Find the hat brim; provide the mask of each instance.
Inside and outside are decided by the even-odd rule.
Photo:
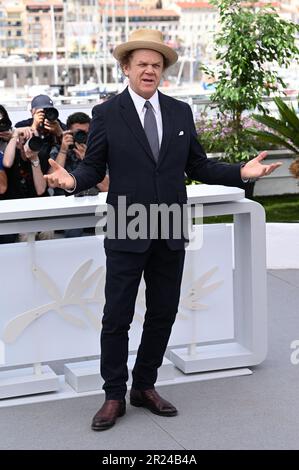
[[[113,55],[119,62],[124,55],[128,52],[139,49],[148,49],[153,50],[162,54],[166,60],[166,66],[168,67],[172,65],[177,62],[178,58],[177,53],[173,49],[166,45],[153,41],[144,41],[141,40],[137,41],[130,41],[123,44],[118,45],[113,51]]]

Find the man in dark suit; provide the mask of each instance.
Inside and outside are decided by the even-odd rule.
[[[164,44],[161,32],[150,30],[138,30],[131,34],[128,42],[116,47],[113,54],[120,64],[129,81],[129,86],[121,94],[94,108],[85,158],[80,165],[71,175],[50,159],[53,173],[46,177],[50,185],[61,187],[71,193],[82,191],[102,180],[109,167],[110,185],[107,198],[109,222],[109,205],[116,210],[138,203],[144,207],[147,221],[151,206],[164,203],[167,207],[175,203],[181,208],[187,201],[184,179],[185,173],[191,178],[210,184],[221,184],[238,187],[245,180],[268,174],[278,165],[262,165],[261,161],[266,155],[262,154],[243,166],[220,163],[209,160],[198,141],[190,107],[184,103],[164,95],[157,91],[163,70],[177,61],[177,53]],[[105,293],[106,299],[101,337],[101,373],[105,382],[103,387],[106,393],[106,401],[93,418],[92,429],[100,430],[109,429],[126,410],[125,396],[126,392],[128,347],[128,331],[133,318],[136,297],[142,273],[146,284],[146,311],[142,337],[133,371],[133,382],[129,400],[133,406],[145,407],[155,414],[166,416],[176,416],[177,409],[158,394],[154,387],[178,307],[184,260],[185,236],[175,237],[170,216],[169,237],[163,237],[162,220],[155,221],[155,225],[145,237],[129,237],[127,231],[123,237],[123,228],[127,229],[132,218],[125,220],[116,237],[106,235],[105,242],[107,265]]]

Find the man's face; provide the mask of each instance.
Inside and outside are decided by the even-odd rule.
[[[130,87],[139,95],[148,100],[155,92],[159,85],[163,70],[163,56],[158,52],[147,49],[141,49],[133,52],[133,53],[128,64],[123,67],[124,72],[129,79]]]

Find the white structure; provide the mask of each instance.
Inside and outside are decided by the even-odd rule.
[[[200,185],[188,187],[188,202],[192,217],[197,216],[194,210],[203,206],[203,216],[234,214],[234,230],[225,225],[205,226],[203,232],[203,244],[190,243],[187,254],[178,313],[169,344],[171,349],[164,364],[160,374],[161,380],[171,382],[175,364],[184,374],[244,367],[260,363],[266,357],[267,343],[266,260],[264,209],[258,204],[243,198],[243,189]],[[59,380],[49,368],[42,368],[41,363],[99,354],[100,315],[104,302],[105,258],[103,247],[103,235],[94,237],[48,240],[34,243],[34,236],[29,237],[29,242],[0,246],[0,282],[4,287],[1,297],[0,338],[5,350],[5,368],[34,363],[34,370],[14,369],[4,373],[0,371],[0,398],[58,390]],[[0,201],[0,234],[22,232],[32,233],[43,230],[93,226],[101,220],[106,208],[106,194],[77,198],[73,196]],[[98,364],[86,363],[82,373],[82,365],[66,365],[66,376],[76,391],[85,391],[94,386],[99,390]],[[129,349],[132,354],[137,350],[142,329],[144,310],[144,285],[141,284],[136,303],[135,318],[131,328]],[[202,235],[199,231],[194,240],[198,241]]]
[[[214,34],[218,27],[219,16],[216,8],[206,1],[202,2],[195,1],[191,2],[190,1],[186,2],[182,1],[183,2],[171,2],[170,5],[180,16],[178,31],[178,35],[185,47],[189,49],[190,53],[196,56],[209,54],[212,52],[213,40]]]

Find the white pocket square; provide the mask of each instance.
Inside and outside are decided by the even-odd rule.
[[[178,135],[180,136],[184,135],[184,131],[180,131]]]

